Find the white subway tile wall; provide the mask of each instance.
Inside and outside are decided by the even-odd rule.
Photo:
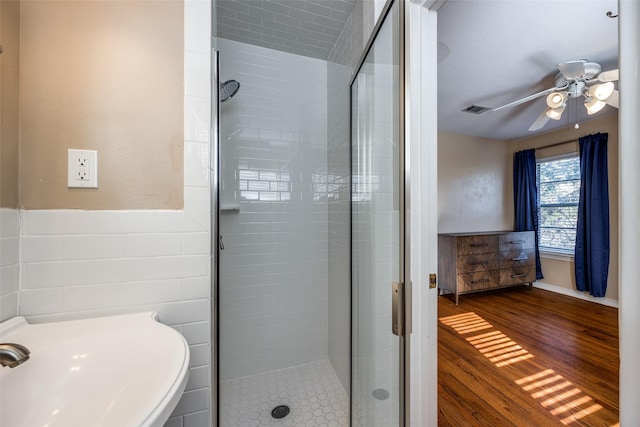
[[[327,155],[326,89],[326,61],[291,54],[219,38],[221,80],[234,79],[241,83],[239,92],[221,107],[221,204],[239,205],[239,211],[225,211],[221,214],[220,225],[224,246],[220,267],[220,375],[222,380],[257,374],[327,358],[327,298],[328,240],[326,163]]]
[[[185,80],[184,211],[93,211],[59,210],[23,211],[21,217],[21,274],[20,315],[27,316],[33,321],[45,321],[59,318],[88,317],[146,310],[157,311],[160,321],[171,326],[184,335],[190,346],[191,356],[189,381],[185,392],[166,426],[199,427],[209,426],[210,412],[210,260],[209,237],[210,200],[209,191],[210,68],[211,1],[203,0],[185,0]],[[18,216],[16,212],[2,209],[1,214],[2,272],[0,292],[2,315],[11,317],[17,313],[17,290]]]
[[[328,242],[329,264],[328,307],[329,313],[328,336],[328,345],[329,359],[345,391],[349,394],[350,372],[350,330],[344,326],[350,324],[351,306],[350,223],[350,126],[349,115],[344,113],[349,111],[349,85],[350,79],[364,46],[363,33],[363,10],[366,2],[359,1],[355,6],[336,44],[329,55],[327,70],[327,85],[328,155],[327,160],[328,174]]]
[[[15,209],[4,208],[0,208],[0,322],[16,316],[18,314],[19,294],[19,247],[20,243],[19,236],[19,211]]]

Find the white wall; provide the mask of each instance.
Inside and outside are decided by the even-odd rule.
[[[438,136],[438,233],[508,230],[513,228],[512,162],[512,150],[507,142],[455,134],[440,132]]]
[[[19,289],[19,244],[18,209],[0,208],[0,322],[18,315]]]
[[[222,380],[298,365],[327,357],[328,326],[327,289],[328,264],[327,181],[326,62],[319,60],[227,40],[219,38],[221,81],[236,79],[242,85],[235,97],[221,106],[221,205],[239,204],[239,211],[222,211],[219,230],[225,244],[220,259],[220,375]]]
[[[190,345],[191,357],[191,371],[186,390],[167,426],[209,426],[210,292],[209,252],[209,191],[208,187],[210,108],[210,3],[205,1],[186,1],[185,6],[185,26],[184,209],[175,211],[158,210],[130,211],[30,210],[21,213],[21,277],[20,314],[35,322],[67,318],[87,317],[147,310],[158,311],[160,321],[173,327],[184,335]]]

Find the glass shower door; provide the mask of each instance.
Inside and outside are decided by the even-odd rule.
[[[404,384],[402,322],[396,323],[392,320],[403,318],[402,287],[404,266],[403,239],[404,192],[403,167],[401,70],[400,11],[400,2],[394,2],[377,28],[377,33],[351,85],[352,215],[352,426],[393,426],[404,425]]]

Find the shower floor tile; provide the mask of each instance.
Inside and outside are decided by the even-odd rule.
[[[253,376],[224,381],[220,385],[220,427],[279,426],[326,426],[337,427],[349,425],[349,400],[328,359],[277,371],[273,371]],[[288,405],[291,411],[287,416],[281,419],[272,419],[271,410],[278,405]]]

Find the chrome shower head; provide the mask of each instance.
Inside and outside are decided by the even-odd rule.
[[[235,80],[228,80],[220,85],[219,92],[219,102],[224,102],[230,99],[236,94],[240,87],[240,83]]]

